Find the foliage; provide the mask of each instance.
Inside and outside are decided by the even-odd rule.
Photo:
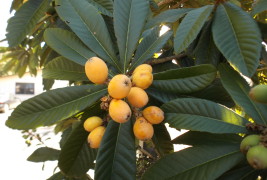
[[[267,126],[267,105],[257,103],[251,100],[248,93],[253,84],[248,84],[248,79],[255,84],[266,83],[267,65],[266,51],[261,42],[266,42],[266,14],[267,6],[264,0],[255,1],[221,0],[187,0],[30,0],[24,3],[18,0],[14,0],[11,9],[17,12],[8,22],[7,33],[8,48],[1,48],[2,57],[0,63],[4,64],[3,70],[15,72],[21,76],[28,70],[35,75],[38,68],[43,69],[44,83],[48,87],[50,80],[68,80],[73,86],[47,91],[24,102],[14,110],[6,123],[8,127],[25,131],[43,126],[55,126],[55,132],[62,132],[61,149],[57,150],[47,147],[38,149],[27,159],[36,162],[51,160],[58,160],[59,171],[49,179],[92,179],[87,175],[88,169],[95,169],[95,179],[211,179],[229,179],[229,175],[242,179],[255,179],[260,175],[264,179],[267,175],[267,170],[260,171],[250,168],[239,150],[239,144],[245,134],[256,133],[247,128],[247,124],[251,122]],[[92,85],[85,75],[83,67],[87,59],[93,56],[98,56],[108,64],[110,78],[119,73],[131,75],[133,69],[140,64],[147,63],[154,67],[154,80],[152,86],[145,91],[149,94],[150,103],[161,107],[165,113],[165,122],[154,126],[155,134],[151,141],[145,142],[142,148],[131,131],[135,117],[123,125],[110,120],[99,150],[90,149],[86,140],[88,134],[81,125],[88,116],[97,115],[107,119],[107,113],[100,109],[99,100],[107,94],[106,85]],[[178,130],[183,129],[190,130],[185,134],[172,140],[164,124],[165,123]],[[174,153],[173,144],[186,144],[193,146]],[[163,35],[160,31],[164,26],[170,28]],[[145,162],[147,165],[145,171],[139,171]],[[141,150],[141,156],[137,155]]]

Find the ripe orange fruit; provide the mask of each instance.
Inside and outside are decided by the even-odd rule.
[[[129,106],[126,102],[122,100],[112,99],[109,106],[109,114],[111,118],[115,121],[119,123],[124,123],[128,121],[130,119],[131,115],[131,110]]]
[[[115,76],[114,76],[109,83],[108,88],[108,92],[110,96],[116,99],[121,99],[126,97],[130,91],[132,84],[130,78],[123,74],[119,74]]]
[[[97,127],[101,126],[103,121],[102,120],[100,117],[96,116],[91,116],[93,117],[90,117],[85,120],[83,125],[85,130],[89,132],[90,132]]]
[[[134,134],[137,139],[144,141],[151,139],[154,133],[154,130],[152,124],[150,124],[144,117],[140,117],[138,118],[137,118],[134,124],[133,129]]]
[[[96,128],[89,134],[87,139],[89,144],[91,148],[99,148],[102,138],[105,132],[105,128],[106,129],[104,126],[100,126]]]
[[[147,64],[142,64],[138,66],[134,69],[133,74],[139,71],[147,71],[151,73],[152,73],[152,69],[153,70],[151,65]]]
[[[150,72],[145,70],[141,71],[142,70],[135,72],[132,76],[132,82],[134,85],[143,89],[146,89],[152,84],[153,80],[153,74]]]
[[[142,89],[138,87],[132,87],[127,97],[127,99],[132,106],[139,108],[143,107],[147,104],[149,99],[147,93]]]
[[[145,119],[151,123],[152,124],[157,124],[161,123],[164,119],[164,112],[158,107],[154,106],[150,106],[146,108],[145,108],[142,113]]]
[[[108,68],[105,62],[101,59],[97,57],[91,57],[93,58],[89,58],[87,62],[85,64],[85,71],[86,75],[90,81],[96,84],[104,84],[108,77]]]

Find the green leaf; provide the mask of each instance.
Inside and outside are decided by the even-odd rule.
[[[72,177],[77,177],[84,175],[91,168],[93,168],[94,164],[94,160],[96,159],[97,151],[96,149],[92,149],[87,142],[88,132],[84,130],[83,123],[84,120],[90,116],[95,115],[100,111],[96,112],[95,111],[100,108],[95,106],[94,106],[85,112],[85,114],[82,118],[82,121],[80,122],[79,123],[75,129],[73,129],[67,140],[64,144],[61,151],[59,158],[58,165],[61,171],[66,175]]]
[[[220,74],[222,83],[224,87],[228,92],[232,98],[235,102],[237,104],[243,108],[245,112],[246,113],[253,118],[253,119],[256,123],[263,124],[267,125],[267,115],[266,108],[267,110],[267,105],[257,103],[250,99],[249,95],[250,87],[246,81],[241,75],[228,65],[226,64],[220,64],[218,67]]]
[[[250,180],[255,179],[255,180],[260,176],[262,178],[263,178],[259,172],[259,171],[253,168],[249,165],[247,165],[231,170],[230,171],[225,173],[216,180],[238,180],[236,179],[243,180]]]
[[[111,120],[109,122],[103,138],[99,149],[96,161],[95,174],[95,179],[102,180],[121,179],[134,180],[136,172],[136,160],[135,139],[133,133],[133,128],[131,120],[125,123],[119,124]]]
[[[147,180],[153,179],[154,180],[159,180],[166,179],[164,180],[177,179],[188,180],[197,179],[214,180],[226,171],[237,164],[243,157],[243,154],[241,154],[239,149],[239,145],[232,145],[224,144],[226,145],[210,146],[199,146],[185,149],[165,156],[155,163],[152,167],[147,170],[142,179]]]
[[[179,98],[164,104],[162,108],[165,113],[165,122],[169,123],[171,127],[178,129],[186,129],[196,131],[201,131],[215,133],[246,133],[247,131],[245,126],[248,121],[240,116],[230,109],[222,105],[207,100],[192,98]]]
[[[181,53],[184,50],[190,45],[197,36],[206,21],[210,15],[212,11],[213,7],[212,5],[208,5],[203,7],[192,10],[188,13],[182,21],[177,30],[175,34],[176,35],[174,39],[174,49],[177,54]]]
[[[58,172],[52,175],[52,176],[47,179],[48,180],[94,180],[87,174],[86,174],[80,177],[72,177],[74,178],[70,177],[66,177],[63,173],[62,175],[62,172]]]
[[[230,3],[225,3],[220,5],[219,5],[215,13],[215,16],[212,25],[212,33],[215,44],[224,56],[232,66],[244,75],[251,77],[254,74],[259,62],[260,55],[261,49],[261,35],[256,23],[251,16],[239,7],[234,5]]]
[[[56,8],[57,12],[63,21],[65,21],[72,30],[80,39],[83,43],[87,46],[101,58],[107,62],[114,65],[119,71],[118,62],[109,33],[104,20],[98,10],[86,0],[80,0],[78,4],[76,0],[56,0]]]
[[[242,137],[236,134],[215,134],[206,132],[190,131],[179,136],[172,140],[172,143],[175,144],[183,144],[195,146],[198,145],[212,145],[217,146],[218,144],[222,144],[222,145],[226,143],[240,144]]]
[[[88,81],[88,79],[84,71],[84,66],[82,66],[67,59],[63,57],[57,57],[46,65],[42,72],[42,74],[43,78],[52,79],[63,80],[82,81]]]
[[[161,155],[162,156],[163,156],[170,153],[174,151],[173,144],[171,142],[171,138],[169,133],[164,123],[160,123],[160,124],[153,125],[154,131],[154,135],[152,139],[152,140],[154,143],[156,148]]]
[[[111,17],[113,16],[113,1],[111,0],[86,0],[89,2],[93,5],[104,14]]]
[[[49,6],[50,0],[30,0],[25,3],[18,9],[13,17],[9,19],[8,24],[6,31],[7,31],[7,35],[6,36],[10,47],[16,46],[23,41],[26,36],[27,35],[31,34],[32,29],[33,30],[40,19],[42,17],[45,15],[45,12]]]
[[[201,90],[191,94],[189,94],[189,96],[198,98],[203,99],[209,100],[226,106],[231,108],[235,106],[235,104],[228,92],[225,89],[222,84],[220,79],[218,78],[216,78],[209,86]]]
[[[67,118],[76,113],[95,103],[99,99],[106,94],[106,90],[105,86],[101,85],[84,85],[80,86],[76,86],[61,88],[53,90],[48,91],[34,97],[23,102],[13,111],[11,115],[6,122],[6,125],[11,128],[27,130],[28,129],[33,129],[40,126],[48,126],[66,118]]]
[[[154,80],[153,81],[152,87],[156,88],[156,89],[168,92],[179,93],[191,93],[202,89],[206,87],[215,79],[217,71],[215,67],[211,65],[207,64],[203,64],[205,65],[200,65],[196,66],[177,69],[170,70],[163,72],[157,73],[153,75]]]
[[[151,96],[159,101],[163,103],[166,103],[174,99],[176,99],[180,97],[179,95],[172,93],[166,93],[162,91],[149,87],[151,88],[146,89],[146,92]]]
[[[254,16],[259,13],[263,12],[263,11],[267,10],[267,1],[265,0],[257,0],[252,7],[251,15]]]
[[[120,55],[120,60],[121,64],[123,67],[123,72],[125,73],[128,67],[130,60],[132,57],[132,55],[135,50],[143,29],[148,13],[149,9],[149,5],[148,1],[142,0],[115,0],[114,5],[114,28]]]
[[[88,49],[77,37],[74,33],[58,28],[47,28],[44,34],[44,38],[47,44],[61,55],[70,60],[81,65],[84,65],[89,58],[95,56],[95,54]]]
[[[51,161],[58,160],[59,154],[60,154],[60,150],[55,149],[47,147],[42,147],[37,149],[26,159],[29,161],[36,162],[40,162]]]
[[[128,70],[131,70],[137,66],[141,64],[150,58],[153,57],[154,53],[158,52],[165,44],[171,36],[172,35],[172,31],[169,31],[167,32],[163,35],[159,37],[158,36],[158,32],[156,32],[152,30],[150,34],[144,38],[141,42],[137,47],[137,48],[133,62],[130,69]]]
[[[195,48],[193,52],[195,54],[196,58],[196,64],[213,64],[216,68],[220,60],[221,54],[214,42],[212,36],[211,27],[212,21],[209,21],[207,25],[204,27],[202,31],[196,47]]]
[[[145,29],[148,29],[161,24],[166,23],[173,23],[182,17],[188,12],[193,9],[189,8],[182,8],[180,9],[170,9],[163,12],[156,16],[151,19],[149,19],[145,26]]]

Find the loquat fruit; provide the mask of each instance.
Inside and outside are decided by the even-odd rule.
[[[150,107],[146,107],[143,111],[142,113],[144,117],[144,118],[152,124],[157,124],[161,123],[164,119],[164,113],[159,107],[155,106],[148,106]]]
[[[90,132],[97,127],[101,126],[103,122],[101,118],[97,116],[94,116],[90,117],[85,120],[83,125],[85,130],[89,132]]]
[[[123,74],[118,74],[113,77],[109,83],[108,88],[108,92],[110,96],[116,99],[121,99],[126,97],[130,91],[132,85],[131,81],[129,77]]]
[[[101,59],[97,57],[90,57],[85,64],[85,71],[86,75],[90,81],[96,84],[104,84],[108,77],[108,68],[105,62]]]
[[[87,140],[91,148],[99,148],[101,141],[106,129],[104,126],[100,126],[98,127],[93,130],[92,131],[88,136]]]
[[[152,73],[153,70],[151,65],[147,64],[142,64],[138,66],[134,69],[133,74],[139,71],[147,71],[151,73]]]
[[[131,115],[131,110],[129,106],[126,102],[122,100],[112,99],[109,106],[109,114],[112,119],[116,122],[120,123],[124,123],[128,121],[130,119]]]
[[[150,140],[153,136],[154,132],[154,128],[153,128],[152,124],[151,124],[143,117],[138,117],[135,122],[133,127],[133,131],[136,138],[143,141]]]
[[[260,135],[256,134],[251,134],[253,135],[249,135],[244,138],[241,142],[240,145],[240,149],[242,153],[246,154],[249,149],[254,146],[258,145],[260,142]]]
[[[147,104],[149,99],[147,93],[142,89],[138,87],[132,87],[127,97],[127,99],[132,106],[139,108],[143,107]]]
[[[132,81],[133,85],[134,85],[143,89],[146,89],[152,84],[153,80],[153,74],[150,72],[145,70],[141,70],[136,72],[132,75]]]
[[[257,145],[252,147],[248,150],[246,157],[249,164],[255,169],[266,169],[267,167],[267,148],[265,146],[261,145]]]

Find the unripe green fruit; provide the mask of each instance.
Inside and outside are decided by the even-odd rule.
[[[254,146],[258,145],[260,141],[260,136],[258,135],[249,135],[245,137],[242,141],[240,145],[240,149],[242,153],[246,154],[249,149]]]
[[[249,95],[251,98],[253,100],[257,102],[263,103],[267,103],[267,85],[257,85],[251,89],[249,93]]]
[[[262,145],[257,145],[255,146],[250,148],[247,153],[247,160],[250,165],[255,169],[266,169],[267,167],[267,148]]]

